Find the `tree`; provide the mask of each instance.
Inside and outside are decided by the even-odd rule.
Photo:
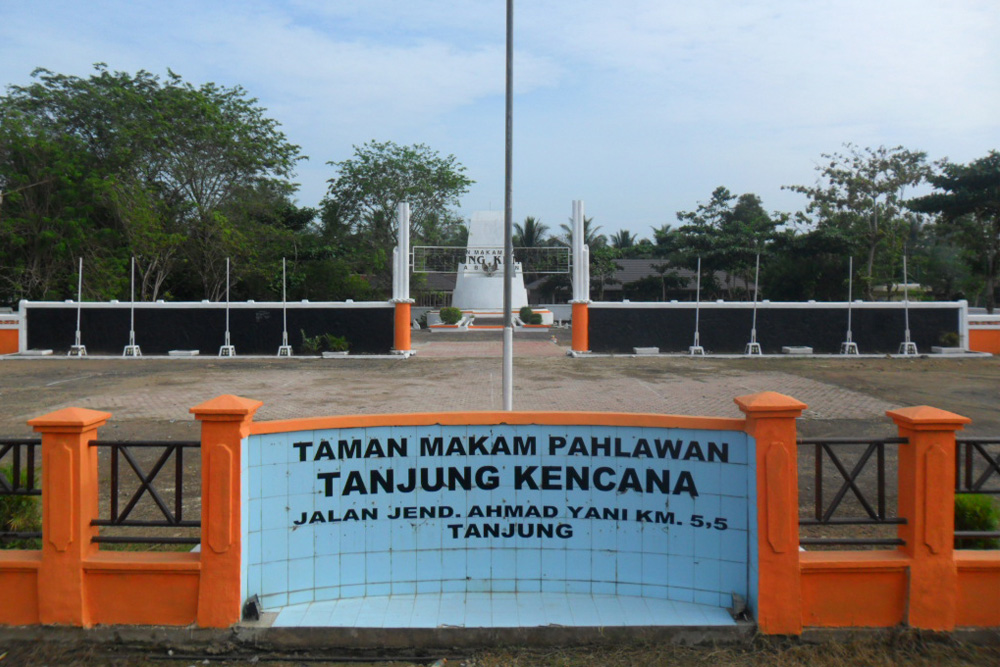
[[[336,207],[338,218],[352,233],[372,248],[390,251],[396,243],[397,206],[400,202],[409,202],[411,233],[419,238],[434,221],[453,218],[452,207],[458,207],[460,198],[474,182],[465,175],[466,170],[453,155],[443,157],[426,145],[401,146],[391,141],[371,141],[355,148],[353,157],[339,162],[328,162],[338,173],[330,181],[323,207]]]
[[[915,211],[938,214],[941,224],[951,227],[960,232],[958,239],[968,253],[974,257],[985,278],[986,306],[989,313],[995,312],[997,295],[997,275],[1000,270],[1000,152],[993,150],[986,157],[975,160],[966,165],[945,162],[940,165],[940,171],[930,176],[929,180],[940,192],[911,200],[908,205]]]
[[[531,216],[527,216],[524,221],[523,225],[518,223],[514,223],[514,228],[513,245],[516,247],[537,247],[546,245],[546,234],[549,228],[544,223]]]
[[[619,253],[614,249],[603,244],[596,247],[592,247],[589,254],[591,279],[592,287],[596,286],[598,290],[598,301],[604,301],[605,286],[619,282],[614,276],[615,272],[623,268],[615,260],[619,257]]]
[[[749,299],[749,286],[753,283],[757,255],[765,252],[775,237],[778,226],[786,221],[787,216],[779,213],[768,214],[763,208],[760,198],[753,194],[734,195],[726,188],[720,186],[714,190],[709,201],[699,205],[695,212],[677,212],[678,221],[686,223],[678,229],[677,254],[689,268],[695,268],[698,258],[702,258],[702,270],[711,278],[717,272],[724,272],[730,298],[740,295]],[[733,280],[734,275],[741,278],[743,286],[739,288]],[[702,282],[711,292],[712,280],[706,280]]]
[[[601,227],[599,226],[592,226],[593,218],[585,216],[583,221],[584,231],[584,243],[592,250],[596,248],[605,246],[607,243],[607,238],[602,234],[597,234]],[[569,224],[563,223],[559,226],[563,232],[561,239],[567,246],[572,246],[572,236],[573,234],[572,221],[571,217]]]
[[[631,248],[635,245],[637,240],[636,236],[628,231],[623,229],[612,235],[610,240],[612,247],[621,250]]]
[[[36,69],[31,85],[10,87],[0,102],[0,127],[15,129],[0,136],[0,189],[47,170],[53,173],[50,190],[15,199],[0,225],[0,236],[9,236],[13,227],[44,219],[60,221],[55,236],[65,236],[76,228],[82,231],[51,246],[60,254],[61,279],[29,280],[32,298],[53,298],[75,268],[74,255],[91,255],[91,267],[108,266],[108,271],[90,271],[88,285],[107,284],[110,291],[129,256],[138,256],[146,296],[156,296],[173,274],[181,291],[197,290],[207,297],[218,297],[224,288],[224,257],[234,255],[239,260],[252,260],[258,235],[256,221],[237,215],[245,207],[238,201],[265,188],[294,192],[289,180],[296,162],[304,158],[252,98],[241,87],[227,88],[211,83],[195,86],[169,70],[165,80],[142,70],[135,74],[110,71],[100,63],[90,77],[82,78]],[[27,253],[14,268],[25,277],[44,261],[36,242],[19,245]],[[34,229],[35,241],[55,239],[51,230]],[[32,165],[16,157],[30,153],[40,158]],[[47,212],[41,213],[42,196]],[[252,261],[236,262],[251,267]]]
[[[814,186],[783,186],[810,198],[803,219],[819,226],[835,226],[848,232],[858,250],[864,252],[865,260],[862,277],[865,298],[873,300],[875,283],[883,281],[891,285],[900,279],[897,267],[907,233],[916,220],[916,214],[906,209],[904,202],[906,188],[918,185],[930,175],[930,169],[926,163],[926,153],[907,150],[900,146],[893,148],[861,148],[848,143],[846,154],[823,154],[824,164],[816,166],[819,176]]]

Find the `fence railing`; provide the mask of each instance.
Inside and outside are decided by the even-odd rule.
[[[147,528],[151,527],[188,528],[201,527],[200,511],[197,518],[187,520],[184,515],[185,492],[184,488],[185,474],[184,451],[188,449],[200,449],[200,441],[113,441],[95,440],[90,442],[90,446],[109,449],[110,473],[108,479],[108,513],[106,517],[92,520],[91,525],[105,527]],[[93,538],[96,543],[169,544],[198,544],[201,538],[155,535],[100,535]],[[172,503],[168,501],[154,483],[158,475],[173,468]],[[134,516],[136,508],[145,496],[152,501],[152,513],[156,518],[138,518]],[[127,475],[138,485],[122,502],[123,480]],[[152,464],[143,465],[137,452],[145,450],[156,457],[155,449],[163,449],[154,461],[147,455]],[[192,479],[200,483],[200,476],[194,475]]]
[[[813,454],[813,510],[808,517],[800,517],[800,527],[883,526],[905,524],[906,518],[894,516],[887,510],[886,465],[886,446],[905,444],[906,438],[890,437],[886,438],[805,438],[797,440],[799,447],[811,447]],[[800,537],[800,544],[818,546],[902,546],[905,542],[897,537]],[[827,476],[834,476],[832,483],[835,491],[829,496],[827,486]],[[874,476],[874,499],[871,495],[871,476]],[[854,458],[847,460],[846,453],[851,454]]]
[[[0,443],[0,496],[41,496],[39,475],[40,471],[40,453],[41,439],[21,438],[1,438]],[[0,542],[19,540],[41,539],[41,531],[16,531],[5,530],[5,525],[0,525]]]
[[[985,494],[1000,495],[1000,437],[968,437],[956,438],[956,469],[955,494]],[[964,540],[1000,538],[1000,531],[955,531],[956,539]]]

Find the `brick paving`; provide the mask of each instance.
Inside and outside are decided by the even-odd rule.
[[[21,402],[24,406],[14,414],[5,410],[0,426],[23,425],[26,419],[61,407],[76,406],[110,411],[115,422],[145,420],[190,421],[189,407],[220,394],[234,394],[265,401],[257,417],[266,420],[338,414],[372,414],[398,412],[493,410],[502,409],[500,350],[493,351],[494,341],[427,343],[417,356],[409,359],[280,360],[218,359],[160,360],[64,360],[24,361],[0,365],[0,374],[15,367],[55,370],[57,379],[37,386],[7,382],[2,394],[8,406]],[[810,405],[804,417],[809,420],[882,420],[885,411],[898,405],[875,396],[780,370],[740,370],[724,360],[697,359],[609,358],[572,359],[565,356],[566,349],[547,341],[519,341],[515,353],[515,410],[619,411],[739,417],[740,413],[732,401],[735,396],[769,389],[790,395]],[[458,345],[461,356],[443,356]]]

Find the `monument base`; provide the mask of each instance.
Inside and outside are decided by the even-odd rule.
[[[440,318],[440,311],[429,311],[427,315],[428,327],[431,330],[468,331],[466,330],[503,329],[504,313],[502,309],[463,309],[463,320],[456,324],[444,324]],[[514,329],[540,330],[547,330],[554,324],[554,316],[552,312],[546,309],[532,311],[542,316],[542,324],[522,324],[515,312],[514,319]]]
[[[301,604],[279,609],[271,627],[299,628],[308,627],[392,628],[471,628],[624,627],[735,627],[737,623],[726,609],[716,606],[645,597],[604,594],[575,594],[551,592],[485,592],[481,593],[463,592],[359,597]]]

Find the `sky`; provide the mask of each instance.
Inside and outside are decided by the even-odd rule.
[[[995,0],[521,0],[514,5],[513,215],[516,222],[533,215],[554,230],[569,219],[572,199],[581,199],[603,234],[627,229],[642,238],[708,199],[717,186],[759,195],[768,210],[795,211],[805,207],[804,196],[781,189],[783,185],[812,184],[823,153],[844,152],[843,144],[901,146],[960,163],[976,159],[1000,145],[1000,9]],[[35,67],[87,77],[96,61],[122,71],[178,72],[186,81],[245,87],[309,159],[297,168],[299,205],[317,206],[336,170],[326,163],[350,158],[354,146],[373,140],[426,145],[444,155],[454,155],[475,183],[462,199],[460,213],[504,209],[505,0],[30,0],[0,0],[0,87],[27,84]]]

